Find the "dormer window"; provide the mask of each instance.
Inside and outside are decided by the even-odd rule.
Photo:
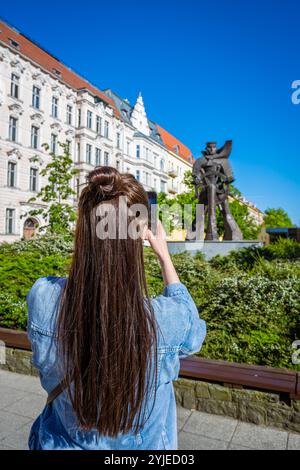
[[[54,68],[52,70],[55,75],[59,78],[61,78],[61,72],[58,70]]]
[[[15,48],[18,49],[20,48],[18,47],[20,47],[18,42],[12,39],[9,39],[10,45]]]
[[[174,147],[174,149],[176,153],[176,154],[180,154],[179,153],[180,148],[178,144],[177,143]]]

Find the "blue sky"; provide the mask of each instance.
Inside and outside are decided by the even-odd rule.
[[[164,127],[184,142],[197,157],[208,140],[216,140],[221,144],[227,139],[234,139],[232,158],[237,187],[263,210],[269,207],[282,207],[288,211],[294,222],[300,226],[300,105],[293,105],[291,99],[291,83],[300,78],[300,0],[155,0],[147,2],[132,0],[87,0],[83,3],[53,0],[44,7],[40,1],[15,1],[1,4],[1,17],[37,42],[102,89],[111,88],[120,95],[134,103],[138,93],[142,92],[149,117]]]

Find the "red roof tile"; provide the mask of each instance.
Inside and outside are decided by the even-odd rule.
[[[16,41],[19,45],[18,51],[47,71],[53,73],[53,69],[59,71],[61,80],[74,89],[79,89],[86,88],[92,93],[100,98],[114,109],[115,116],[120,118],[120,114],[113,101],[102,92],[64,65],[43,49],[38,46],[20,33],[6,25],[4,22],[0,21],[0,40],[9,45],[10,45],[10,39]]]
[[[191,150],[185,145],[175,137],[167,131],[157,124],[156,124],[161,136],[165,146],[170,150],[172,151],[191,163],[193,163],[194,159],[193,159]]]

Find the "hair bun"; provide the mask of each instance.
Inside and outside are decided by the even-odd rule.
[[[87,180],[91,188],[101,192],[104,195],[109,195],[113,196],[120,191],[121,183],[121,176],[119,172],[115,168],[107,166],[100,166],[102,167],[97,167],[87,175]]]

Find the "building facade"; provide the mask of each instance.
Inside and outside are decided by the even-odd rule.
[[[43,144],[48,144],[52,152],[57,153],[59,149],[59,142],[67,143],[75,166],[79,171],[74,180],[75,197],[73,203],[76,204],[80,191],[86,180],[86,174],[98,165],[108,165],[116,167],[120,172],[130,172],[144,185],[145,189],[175,195],[185,190],[183,180],[185,172],[191,169],[194,161],[190,150],[181,142],[147,117],[142,96],[138,97],[134,106],[110,90],[99,90],[29,39],[5,23],[0,21],[0,241],[11,241],[31,235],[35,225],[43,222],[26,216],[31,209],[42,206],[43,202],[27,203],[46,182],[46,178],[40,175],[40,171],[50,160],[49,152],[45,151]]]

